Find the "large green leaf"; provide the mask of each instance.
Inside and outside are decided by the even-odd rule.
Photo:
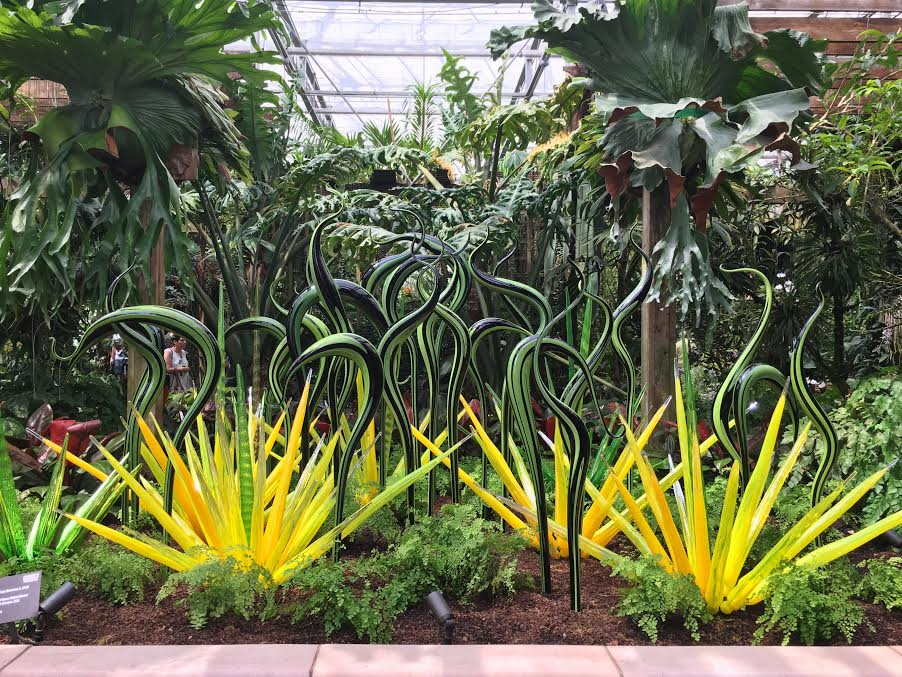
[[[591,89],[655,103],[662,102],[675,103],[687,97],[705,100],[721,97],[729,101],[743,67],[743,62],[732,57],[749,52],[752,46],[763,43],[763,37],[754,34],[742,12],[734,7],[719,11],[715,10],[715,0],[665,0],[631,1],[619,6],[615,13],[606,13],[602,6],[580,7],[574,16],[554,8],[548,0],[535,0],[532,7],[538,24],[520,32],[516,31],[509,36],[493,33],[490,49],[496,55],[505,49],[514,38],[532,37],[545,40],[551,51],[588,67]]]
[[[751,29],[746,3],[716,7],[716,0],[627,0],[619,4],[614,12],[607,13],[602,6],[580,7],[575,15],[558,10],[547,0],[536,0],[532,3],[537,25],[493,31],[488,47],[497,57],[513,43],[528,38],[539,38],[548,44],[549,50],[588,67],[590,77],[583,83],[593,90],[625,101],[642,102],[646,105],[672,104],[673,108],[642,111],[651,117],[668,117],[691,104],[719,99],[734,104],[745,97],[743,78],[755,76],[747,67],[765,60],[781,69],[786,68],[786,81],[781,88],[820,87],[823,63],[819,55],[825,44],[796,31],[774,31],[765,36],[757,34]]]
[[[91,265],[82,276],[92,289],[105,290],[110,263],[125,268],[136,262],[145,268],[162,229],[166,234],[167,259],[186,279],[189,274],[188,241],[184,234],[180,192],[176,181],[192,178],[198,151],[206,156],[204,166],[214,171],[227,164],[249,179],[247,160],[240,133],[224,109],[225,98],[220,89],[237,72],[249,88],[279,77],[271,71],[258,69],[256,64],[276,61],[275,55],[266,52],[225,53],[226,46],[280,26],[268,3],[225,0],[142,0],[138,2],[115,2],[111,0],[66,0],[25,5],[5,3],[0,8],[0,80],[17,81],[36,76],[65,85],[71,103],[46,114],[30,131],[48,159],[44,165],[35,162],[22,178],[5,215],[8,226],[0,235],[0,247],[5,259],[1,278],[4,306],[34,304],[47,312],[74,293],[75,268],[83,262],[73,236],[79,202],[93,195],[104,195],[101,215],[81,230],[94,231],[78,242],[93,242],[104,253],[102,269]]]
[[[672,214],[672,223],[664,238],[653,248],[659,264],[656,273],[664,283],[652,292],[651,298],[660,298],[662,288],[667,288],[669,296],[663,300],[669,303],[680,302],[683,315],[689,311],[691,299],[698,299],[704,302],[695,305],[696,318],[699,319],[703,303],[713,310],[734,297],[717,277],[708,260],[706,235],[696,232],[690,221],[686,196],[682,194],[677,197]]]
[[[747,115],[737,136],[736,142],[746,142],[762,134],[769,126],[774,125],[777,133],[788,132],[792,123],[800,112],[808,109],[810,105],[808,97],[802,88],[765,94],[745,100],[729,108],[731,115],[738,113]]]
[[[117,0],[87,0],[80,2],[47,4],[43,13],[22,5],[13,10],[0,10],[0,77],[39,77],[66,85],[73,100],[94,91],[113,92],[119,88],[186,73],[208,76],[220,81],[227,80],[230,72],[240,72],[244,78],[260,81],[272,75],[255,69],[255,63],[277,61],[273,54],[223,53],[224,46],[249,38],[258,32],[277,27],[277,22],[268,3],[252,2],[240,9],[232,0],[145,0],[138,2],[121,2]]]

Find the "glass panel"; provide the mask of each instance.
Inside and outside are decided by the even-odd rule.
[[[444,61],[442,48],[464,57],[464,63],[478,78],[473,90],[478,94],[495,89],[500,82],[505,101],[510,101],[514,93],[525,91],[540,60],[541,49],[527,42],[517,46],[509,58],[495,61],[489,57],[485,45],[493,28],[532,22],[530,2],[465,3],[441,2],[367,2],[287,0],[286,4],[305,48],[291,50],[307,60],[316,78],[316,84],[307,86],[320,95],[316,100],[317,111],[329,116],[336,127],[345,132],[359,130],[367,120],[380,124],[390,117],[403,117],[409,89],[415,83],[439,83],[438,73]],[[552,58],[537,80],[534,96],[540,97],[549,93],[564,77],[562,59]]]

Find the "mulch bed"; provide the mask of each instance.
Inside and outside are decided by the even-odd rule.
[[[582,571],[584,611],[574,614],[569,607],[567,562],[560,559],[552,563],[553,592],[549,597],[526,589],[509,598],[467,605],[450,602],[456,621],[455,644],[565,644],[648,645],[648,638],[628,619],[615,615],[624,581],[609,575],[609,570],[594,559],[584,559]],[[263,622],[229,618],[217,619],[202,630],[191,629],[184,612],[170,599],[155,605],[155,591],[149,591],[145,602],[120,607],[83,592],[65,607],[63,618],[47,629],[45,645],[229,644],[278,643],[361,643],[354,633],[341,631],[326,638],[320,621],[314,617],[293,625],[282,619]],[[752,609],[718,617],[701,629],[701,643],[709,645],[751,645],[759,610]],[[862,625],[855,638],[855,645],[902,645],[902,614],[864,603],[866,619],[873,624],[875,632]],[[418,605],[397,618],[394,644],[437,644],[442,639],[440,630],[424,605]],[[658,645],[690,645],[695,642],[678,621],[661,626]],[[520,570],[538,579],[540,562],[532,550],[521,557]],[[782,635],[772,634],[763,643],[780,643]],[[874,549],[867,554],[878,557],[882,552]],[[845,644],[842,636],[834,643]]]

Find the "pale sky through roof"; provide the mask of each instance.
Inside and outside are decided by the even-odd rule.
[[[286,0],[298,33],[312,54],[311,64],[318,79],[319,90],[350,92],[344,99],[336,95],[323,96],[326,106],[337,113],[333,117],[335,126],[343,131],[359,131],[364,121],[385,122],[389,109],[400,122],[406,99],[402,94],[415,82],[438,83],[438,73],[444,61],[440,49],[466,55],[463,63],[479,78],[473,90],[480,94],[493,87],[503,67],[502,86],[505,93],[514,93],[528,55],[537,64],[537,53],[527,42],[511,51],[514,55],[523,47],[520,57],[493,61],[485,48],[491,29],[498,27],[532,22],[531,3],[373,2]],[[554,58],[540,76],[535,91],[534,97],[546,96],[563,78],[563,60]]]

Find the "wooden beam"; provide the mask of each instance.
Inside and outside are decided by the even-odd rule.
[[[860,43],[848,41],[844,42],[840,41],[832,41],[829,44],[825,53],[830,56],[835,57],[848,57],[853,56],[856,52]]]
[[[748,0],[750,9],[756,11],[810,11],[815,12],[832,11],[855,12],[901,12],[899,0]],[[720,4],[734,4],[742,0],[720,0]]]
[[[867,78],[872,79],[889,80],[889,81],[902,79],[902,69],[892,69],[884,67],[873,67],[867,71]],[[858,70],[849,72],[844,69],[842,73],[840,73],[836,76],[831,84],[831,88],[840,88],[851,76],[857,76]]]
[[[902,19],[851,18],[817,17],[813,18],[805,17],[751,17],[752,28],[757,32],[762,33],[783,28],[789,28],[807,33],[817,38],[823,38],[839,42],[858,42],[858,37],[864,30],[875,29],[883,33],[892,33],[902,28]]]

